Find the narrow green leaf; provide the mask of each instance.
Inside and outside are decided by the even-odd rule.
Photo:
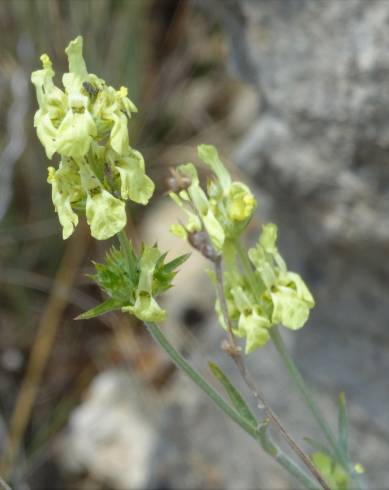
[[[190,254],[183,255],[163,265],[163,261],[167,254],[163,254],[158,260],[154,274],[153,293],[157,295],[168,289],[172,287],[172,282],[178,271],[177,268],[186,261]]]
[[[348,456],[348,420],[346,402],[345,394],[343,392],[339,394],[338,415],[338,424],[339,440],[339,444],[346,457]]]
[[[121,308],[121,306],[118,302],[113,299],[109,299],[91,309],[81,314],[74,319],[77,320],[81,320],[90,319]]]
[[[260,425],[259,424],[256,418],[253,414],[237,389],[231,382],[218,365],[210,361],[208,364],[211,371],[218,381],[222,384],[234,407],[240,414],[248,422],[256,428]]]
[[[173,272],[176,268],[180,266],[189,258],[191,254],[189,253],[180,256],[165,264],[163,267],[164,272]]]

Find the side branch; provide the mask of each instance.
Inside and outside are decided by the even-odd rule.
[[[229,316],[224,290],[224,285],[222,261],[221,255],[213,263],[217,281],[217,292],[224,321],[227,328],[227,345],[223,348],[230,356],[236,365],[245,383],[249,389],[259,408],[264,410],[267,416],[283,437],[294,452],[300,457],[312,474],[320,484],[324,490],[331,490],[314,465],[309,457],[282,424],[278,417],[271,408],[266,401],[263,394],[259,389],[254,378],[248,370],[245,364],[244,359],[241,353],[241,349],[237,346],[234,335],[231,320]]]

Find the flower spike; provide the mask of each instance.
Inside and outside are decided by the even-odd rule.
[[[139,152],[130,147],[128,133],[128,119],[137,109],[128,97],[128,93],[125,87],[116,90],[99,77],[89,73],[83,55],[83,39],[78,35],[65,50],[69,65],[69,72],[62,75],[63,89],[56,87],[53,82],[54,72],[51,61],[47,54],[41,55],[42,69],[32,73],[31,80],[35,87],[39,108],[35,114],[34,121],[38,137],[44,148],[50,161],[56,153],[60,158],[59,168],[49,167],[48,181],[52,186],[52,199],[62,227],[64,240],[70,236],[78,222],[77,212],[81,211],[85,213],[93,237],[102,240],[109,238],[124,228],[126,223],[125,202],[129,200],[146,205],[154,192],[154,182],[146,175],[143,157]]]

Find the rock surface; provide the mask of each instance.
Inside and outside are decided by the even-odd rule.
[[[156,444],[152,421],[155,417],[151,416],[150,411],[151,403],[144,403],[145,391],[141,392],[135,381],[130,377],[129,373],[119,369],[112,369],[103,372],[96,377],[91,385],[87,399],[73,412],[66,432],[61,439],[57,449],[61,464],[68,472],[79,474],[86,472],[92,480],[99,481],[112,488],[120,490],[144,488],[147,482],[149,464],[153,448]]]

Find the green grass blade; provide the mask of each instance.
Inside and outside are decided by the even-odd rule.
[[[236,387],[232,383],[229,379],[217,364],[210,361],[208,364],[211,371],[217,380],[221,383],[224,388],[234,407],[238,412],[243,417],[252,425],[257,428],[259,424],[256,418],[251,411]]]
[[[339,396],[338,411],[338,426],[339,440],[339,444],[345,456],[348,458],[348,419],[345,394],[342,391]]]

